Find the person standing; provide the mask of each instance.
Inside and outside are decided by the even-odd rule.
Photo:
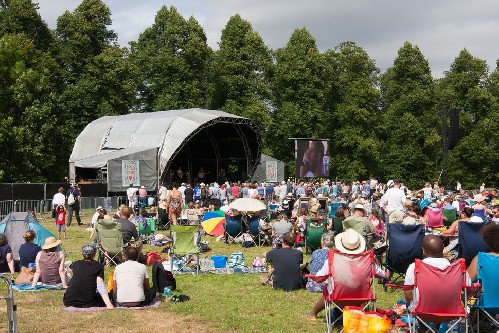
[[[78,184],[72,183],[66,194],[68,199],[68,208],[69,206],[68,213],[69,213],[68,218],[68,224],[67,222],[68,227],[71,225],[73,213],[74,213],[76,218],[77,222],[78,225],[82,225],[80,214],[80,207],[81,193],[77,185]],[[72,199],[70,198],[72,195]]]
[[[161,185],[158,191],[159,200],[166,200],[167,198],[167,189],[164,184],[165,183],[161,183]]]
[[[141,186],[139,190],[138,189],[139,196],[140,208],[143,209],[144,209],[147,204],[147,199],[148,195],[147,191],[144,186]]]
[[[64,189],[63,187],[59,187],[58,192],[53,196],[52,203],[53,215],[52,213],[53,218],[57,221],[57,219],[56,210],[59,205],[65,205],[65,201],[66,199],[64,195]]]
[[[135,188],[133,184],[130,184],[130,187],[126,190],[128,201],[128,206],[132,208],[132,210],[137,203],[137,188]]]
[[[192,184],[187,184],[187,185],[184,191],[184,196],[186,206],[189,202],[194,202],[194,191],[191,185]]]

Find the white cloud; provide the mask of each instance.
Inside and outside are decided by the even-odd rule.
[[[250,22],[269,47],[275,49],[285,46],[292,32],[297,28],[306,27],[317,40],[318,47],[322,50],[333,48],[342,42],[351,40],[364,48],[382,70],[391,66],[399,48],[407,41],[418,45],[429,62],[435,76],[439,77],[450,65],[461,49],[466,48],[475,56],[486,60],[491,70],[495,69],[495,62],[499,55],[499,2],[488,0],[439,0],[402,1],[384,0],[318,0],[304,1],[282,0],[177,0],[170,1],[146,0],[139,1],[128,0],[109,0],[104,2],[111,8],[114,30],[118,33],[120,45],[125,45],[132,40],[136,40],[141,32],[152,24],[156,13],[162,5],[175,6],[184,17],[194,16],[204,28],[207,35],[209,45],[216,49],[222,30],[231,16],[238,13]],[[55,28],[57,17],[66,10],[74,10],[80,1],[72,0],[39,0],[40,12],[51,28]]]

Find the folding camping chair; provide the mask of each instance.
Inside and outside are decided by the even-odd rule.
[[[0,295],[0,299],[5,299],[7,307],[6,316],[8,324],[8,333],[18,333],[17,318],[17,307],[14,302],[13,290],[11,281],[12,280],[2,274],[0,274],[0,278],[5,284],[7,288],[1,287],[0,288],[2,292]]]
[[[154,233],[155,229],[156,229],[155,224],[155,219],[151,217],[147,217],[144,221],[145,222],[138,221],[137,226],[138,224],[138,228],[137,228],[139,236],[142,235],[148,235]]]
[[[334,218],[336,213],[336,210],[343,205],[341,204],[343,203],[335,202],[334,203],[330,203],[328,204],[329,208],[328,217],[330,218]]]
[[[442,209],[443,216],[447,219],[444,222],[445,226],[450,227],[452,223],[456,220],[457,220],[457,212],[456,208],[451,209],[447,209],[443,208]]]
[[[97,232],[96,243],[99,250],[99,262],[104,263],[107,259],[111,264],[117,265],[121,260],[121,256],[123,255],[125,246],[123,243],[121,228],[121,223],[106,219],[102,219],[98,221],[97,228]]]
[[[228,244],[230,240],[230,242],[234,242],[236,238],[243,234],[242,217],[241,215],[232,216],[227,214],[225,215],[226,221],[224,226],[225,230],[224,234],[225,238],[225,243]]]
[[[395,274],[399,275],[390,281],[394,283],[404,278],[408,267],[416,259],[423,259],[422,242],[425,235],[424,225],[406,225],[399,223],[387,223],[387,250],[385,254],[385,259],[383,264],[390,273],[389,280]],[[377,253],[378,258],[384,254],[381,254]],[[382,258],[377,261],[383,262]]]
[[[329,275],[334,283],[334,287],[331,293],[327,286],[324,290],[326,318],[328,333],[332,332],[332,326],[343,317],[339,315],[333,322],[331,315],[333,310],[337,309],[343,313],[343,307],[348,305],[353,306],[361,306],[364,310],[371,306],[375,312],[376,306],[375,284],[374,274],[375,270],[374,265],[374,254],[372,250],[363,252],[358,254],[346,254],[334,249],[328,253],[329,270]]]
[[[418,322],[430,331],[435,333],[440,331],[436,327],[432,327],[429,323],[439,324],[455,320],[445,332],[451,332],[455,326],[459,324],[460,320],[454,319],[464,319],[465,323],[465,331],[468,332],[468,316],[466,310],[461,298],[461,294],[464,289],[464,299],[467,300],[467,277],[464,259],[460,259],[454,262],[446,269],[442,269],[429,265],[418,259],[415,262],[415,284],[412,286],[404,286],[404,289],[411,288],[415,299],[417,299],[417,304],[414,310],[409,312],[409,316],[412,317],[412,331],[416,333],[416,325]]]
[[[430,228],[439,228],[444,226],[443,221],[443,214],[442,209],[437,210],[427,209],[426,214],[427,227]]]
[[[305,224],[305,248],[312,251],[321,248],[321,238],[323,234],[327,231],[327,219],[325,218],[322,219],[318,218],[307,218]]]
[[[248,228],[248,232],[251,236],[252,238],[252,242],[257,246],[262,246],[267,240],[264,233],[260,230],[260,217],[258,216],[246,216]]]
[[[484,223],[459,222],[458,226],[459,230],[458,236],[457,251],[458,253],[457,258],[464,258],[466,262],[466,266],[468,267],[474,257],[480,252],[489,252],[490,250],[486,245],[480,232],[481,229],[484,225]]]
[[[485,319],[494,325],[493,330],[498,330],[499,326],[499,320],[496,319],[497,314],[499,314],[499,284],[497,284],[497,278],[499,275],[499,256],[495,256],[484,252],[479,252],[477,264],[478,272],[478,280],[481,285],[481,290],[478,296],[478,300],[474,307],[476,314],[477,332],[480,332],[480,314],[483,314]],[[492,331],[490,328],[485,330],[482,327],[482,331]]]
[[[173,244],[170,251],[171,272],[175,274],[174,268],[174,262],[178,267],[177,273],[179,272],[186,271],[185,269],[188,265],[190,261],[190,255],[194,255],[196,258],[195,272],[199,275],[199,256],[200,250],[199,245],[200,237],[199,226],[172,225],[171,227],[170,234]]]

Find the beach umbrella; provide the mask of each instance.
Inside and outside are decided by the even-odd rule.
[[[217,211],[212,211],[205,213],[201,222],[203,229],[209,234],[213,236],[222,236],[224,233],[225,213],[220,210],[215,210]]]
[[[266,205],[262,201],[252,198],[239,198],[230,203],[229,206],[231,208],[241,212],[258,212],[267,209]]]

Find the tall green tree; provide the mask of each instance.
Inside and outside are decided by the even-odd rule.
[[[380,163],[382,176],[386,179],[393,178],[401,179],[413,187],[422,186],[425,180],[437,180],[440,172],[440,166],[439,159],[441,150],[440,121],[440,113],[436,108],[434,83],[428,62],[417,47],[406,41],[399,50],[393,66],[384,73],[381,80],[382,104],[383,117],[380,127],[381,138],[384,142],[382,146]]]
[[[0,39],[0,115],[0,145],[2,149],[2,159],[0,159],[0,182],[37,181],[46,181],[62,175],[61,159],[61,153],[59,149],[60,125],[61,120],[56,103],[58,87],[58,81],[54,75],[59,67],[47,52],[37,50],[35,43],[24,34],[4,34]]]
[[[327,96],[328,104],[331,109],[332,115],[331,127],[329,131],[331,135],[331,169],[334,175],[347,179],[366,179],[371,175],[376,175],[381,152],[381,145],[376,134],[376,122],[379,115],[379,70],[376,66],[374,60],[370,58],[366,51],[353,42],[346,42],[341,44],[333,50],[326,52],[327,61],[332,71],[332,75],[328,77],[329,89]]]
[[[231,17],[222,32],[218,50],[214,53],[210,68],[207,106],[213,109],[220,109],[224,111],[249,118],[263,129],[267,128],[270,118],[269,113],[270,93],[269,80],[272,68],[272,60],[271,53],[258,33],[254,31],[250,23],[236,15]]]
[[[128,51],[117,46],[116,41],[117,36],[109,27],[112,22],[110,9],[101,0],[83,0],[79,6],[72,12],[67,11],[58,18],[56,32],[58,51],[58,60],[61,65],[64,82],[64,90],[59,99],[59,104],[66,118],[66,134],[64,138],[64,146],[70,154],[75,138],[88,123],[102,116],[128,113],[133,106],[137,71],[133,64],[129,60]]]
[[[293,145],[287,138],[294,137],[328,138],[328,125],[331,120],[331,113],[322,111],[325,105],[325,96],[326,88],[325,79],[328,72],[325,58],[318,50],[315,39],[307,29],[303,28],[294,31],[285,47],[277,50],[275,72],[272,87],[274,98],[274,109],[272,115],[272,125],[268,135],[272,144],[272,151],[275,157],[287,162],[288,171],[292,174],[293,152]]]
[[[42,19],[37,11],[39,9],[38,4],[33,3],[31,0],[0,0],[0,36],[7,34],[23,34],[28,38],[32,40],[36,48],[40,50],[50,50],[54,40],[51,32],[47,25]]]
[[[455,59],[450,68],[439,82],[439,96],[442,107],[457,108],[460,112],[458,140],[455,148],[449,151],[449,179],[453,181],[460,180],[464,187],[477,187],[483,182],[497,183],[498,176],[495,167],[497,163],[497,136],[492,128],[494,123],[497,119],[499,107],[497,89],[499,75],[497,69],[489,76],[488,66],[485,61],[474,56],[464,48]]]
[[[186,21],[179,12],[173,7],[168,8],[164,6],[156,13],[155,22],[140,35],[138,42],[132,44],[132,58],[141,73],[138,100],[139,109],[146,110],[164,110],[199,107],[204,107],[206,103],[206,79],[208,62],[212,51],[207,44],[206,36],[203,29],[192,16]]]

